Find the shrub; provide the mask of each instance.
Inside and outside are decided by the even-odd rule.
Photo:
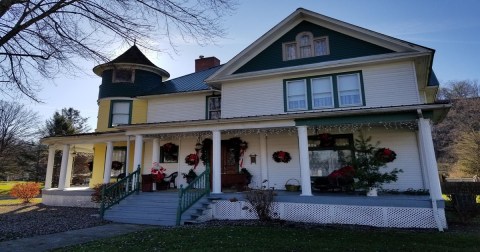
[[[249,202],[253,209],[249,209],[255,211],[256,214],[260,221],[270,221],[275,214],[273,211],[273,204],[275,195],[274,190],[270,189],[254,189],[247,192],[245,198]]]
[[[453,207],[457,213],[461,221],[465,223],[479,214],[479,207],[476,202],[476,195],[480,195],[480,183],[476,182],[446,182],[442,184],[442,189],[443,193],[447,194],[451,201]]]
[[[34,198],[40,194],[40,184],[38,183],[32,182],[29,182],[25,183],[21,183],[14,185],[10,192],[10,195],[16,198],[22,199],[24,203],[28,203],[30,202],[32,198]]]
[[[91,195],[91,201],[97,203],[101,203],[102,201],[102,191],[103,187],[107,187],[112,185],[115,183],[109,183],[107,184],[99,184],[95,185],[93,189],[94,191]],[[107,202],[111,200],[111,198],[107,198],[106,200]]]

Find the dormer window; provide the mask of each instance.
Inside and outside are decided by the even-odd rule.
[[[283,44],[283,57],[284,61],[310,57],[328,55],[329,51],[328,37],[313,37],[313,34],[310,32],[300,32],[296,37],[296,41],[288,42]]]
[[[114,69],[113,74],[112,83],[116,83],[123,82],[133,83],[134,81],[135,73],[134,69],[128,69],[122,68],[120,69]]]

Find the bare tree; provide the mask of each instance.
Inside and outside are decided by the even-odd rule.
[[[450,81],[445,84],[444,87],[441,87],[438,94],[438,99],[443,100],[448,100],[465,98],[469,98],[480,97],[480,86],[476,80],[463,80],[459,81]]]
[[[24,147],[24,143],[35,138],[36,134],[38,131],[37,127],[39,119],[36,113],[27,109],[22,105],[17,103],[2,101],[0,99],[0,173],[3,173],[8,170],[14,170],[16,167],[16,161],[15,159]]]
[[[235,0],[76,0],[0,0],[0,82],[3,82],[0,91],[4,95],[23,94],[38,102],[36,94],[41,86],[39,77],[52,78],[66,69],[70,72],[77,67],[75,57],[100,62],[106,61],[110,53],[105,50],[113,41],[131,44],[135,43],[140,46],[157,51],[161,51],[161,44],[170,44],[175,50],[175,40],[179,38],[185,41],[193,41],[202,45],[214,42],[218,38],[224,36],[225,32],[221,25],[221,17],[233,10]]]

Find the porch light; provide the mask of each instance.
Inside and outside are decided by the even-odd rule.
[[[251,164],[256,164],[256,159],[257,155],[255,154],[251,154],[249,155]]]
[[[199,141],[195,146],[195,150],[199,151],[200,150],[201,150],[203,146],[202,145]]]

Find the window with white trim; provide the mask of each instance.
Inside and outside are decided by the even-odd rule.
[[[329,45],[327,36],[319,37],[313,37],[313,34],[310,32],[301,32],[296,36],[296,40],[291,42],[287,42],[283,44],[283,57],[284,61],[310,57],[328,55],[329,53]]]
[[[351,73],[343,73],[320,76],[315,76],[298,79],[286,80],[284,81],[285,111],[290,111],[309,110],[335,108],[361,106],[365,105],[361,72],[355,72]]]
[[[331,108],[334,106],[333,89],[332,76],[326,76],[328,77],[315,78],[311,79],[312,104],[313,109],[322,108]]]
[[[131,69],[122,68],[118,69],[114,69],[112,79],[112,83],[118,83],[123,82],[134,83],[135,73],[134,69]]]
[[[112,101],[110,117],[110,127],[114,127],[119,125],[122,124],[130,124],[131,112],[131,101]]]
[[[221,117],[221,96],[211,96],[207,97],[207,119],[213,120],[214,119],[220,119]]]
[[[286,89],[287,103],[287,107],[289,111],[298,110],[303,110],[307,109],[307,94],[306,81],[304,80],[295,80],[291,81],[287,81],[286,83],[287,91]]]
[[[360,83],[359,74],[353,73],[355,74],[339,75],[337,77],[338,96],[339,102],[339,106],[342,107],[353,106],[357,106],[362,105],[361,88]]]

